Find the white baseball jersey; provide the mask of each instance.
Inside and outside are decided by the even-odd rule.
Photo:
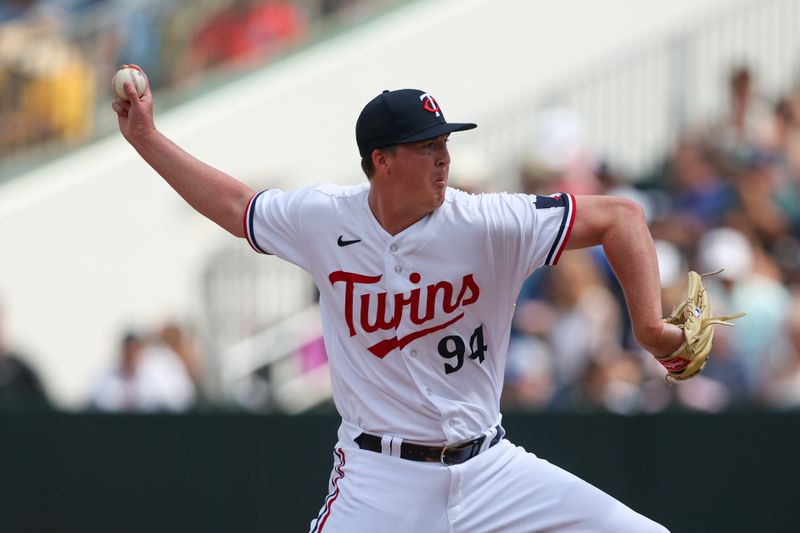
[[[256,194],[248,206],[245,221],[247,239],[255,250],[279,256],[310,272],[319,290],[324,340],[329,359],[334,401],[343,421],[358,431],[399,436],[408,441],[424,443],[451,443],[470,439],[500,423],[499,404],[512,316],[521,284],[538,266],[555,264],[565,247],[575,216],[575,200],[569,195],[538,196],[504,193],[472,195],[449,187],[441,207],[396,235],[389,234],[376,220],[368,204],[369,183],[354,186],[317,185],[290,192],[269,190]]]

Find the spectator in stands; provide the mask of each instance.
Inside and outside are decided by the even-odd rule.
[[[100,378],[90,395],[90,408],[112,412],[181,412],[189,410],[195,405],[196,393],[192,380],[178,356],[165,346],[151,344],[138,334],[129,332],[122,339],[118,364]]]
[[[183,60],[190,65],[189,71],[223,65],[234,67],[250,66],[264,62],[267,58],[284,49],[304,34],[305,20],[294,4],[285,0],[235,0],[228,5],[224,6],[197,31],[188,50],[190,56]]]
[[[791,294],[784,285],[779,268],[768,254],[740,231],[730,228],[717,228],[705,234],[699,242],[696,268],[700,271],[712,271],[724,265],[725,269],[720,275],[707,279],[709,291],[715,298],[711,303],[716,315],[724,315],[732,309],[740,309],[747,312],[747,319],[737,323],[735,328],[716,328],[714,351],[704,373],[727,386],[734,398],[744,395],[755,397],[763,387],[767,365],[766,357],[770,346],[782,331],[783,322],[790,311],[792,300]],[[738,389],[742,376],[733,373],[741,373],[747,381],[744,393]],[[743,372],[730,368],[724,370],[722,366],[743,365]],[[720,354],[719,363],[713,356]],[[724,353],[727,349],[731,352],[730,356]]]
[[[94,92],[95,86],[94,73],[77,48],[68,42],[60,33],[62,21],[46,13],[42,13],[6,27],[0,33],[0,96],[2,100],[0,107],[0,153],[13,151],[21,146],[32,145],[55,139],[75,143],[86,139],[93,130]]]
[[[787,197],[792,191],[782,186],[780,160],[766,151],[752,151],[738,160],[738,171],[736,179],[736,187],[740,211],[760,242],[768,248],[782,235],[790,233],[792,229],[791,210],[795,210],[794,204],[797,198]]]
[[[774,108],[772,136],[768,147],[769,151],[780,158],[786,176],[796,181],[800,178],[800,88],[779,100]]]
[[[48,409],[50,405],[42,383],[34,370],[25,361],[23,356],[15,352],[8,346],[5,333],[2,308],[0,308],[0,412],[7,411],[36,411]]]
[[[203,370],[199,343],[196,340],[191,334],[188,329],[173,321],[167,321],[161,327],[158,333],[159,344],[171,351],[179,358],[195,386],[198,390],[202,390],[203,374]]]
[[[600,354],[589,360],[578,377],[560,390],[553,400],[552,408],[558,410],[575,410],[581,412],[611,412],[621,414],[635,414],[645,410],[646,401],[643,389],[644,375],[642,369],[642,360],[632,353],[621,350],[615,350]]]
[[[531,410],[541,410],[546,408],[550,403],[555,391],[555,384],[553,354],[549,346],[541,336],[521,333],[515,328],[512,333],[507,352],[507,359],[505,371],[505,381],[501,399],[502,405],[508,408],[517,408]]]
[[[675,226],[682,227],[685,237],[692,242],[705,230],[718,226],[723,222],[725,215],[734,207],[735,195],[733,187],[729,181],[720,174],[708,149],[692,139],[683,139],[678,144],[670,159],[667,185],[672,201],[672,212],[671,223]]]
[[[33,7],[38,3],[37,0],[6,0],[0,4],[0,25],[7,22],[19,19],[29,14]]]
[[[768,144],[771,136],[772,123],[770,105],[767,99],[760,94],[754,75],[750,67],[746,65],[737,65],[730,70],[728,81],[728,109],[712,128],[710,132],[710,141],[717,152],[730,159],[735,158],[742,152],[747,152],[754,149],[761,150]]]
[[[584,194],[599,194],[600,186],[596,172],[597,162],[588,146],[588,137],[583,119],[577,112],[570,108],[561,106],[553,106],[542,111],[534,118],[529,151],[523,164],[524,176],[536,183],[545,183],[549,192],[566,192],[577,195]]]
[[[800,408],[800,295],[794,294],[791,312],[786,322],[785,329],[780,336],[771,353],[771,363],[763,398],[767,406],[779,409],[795,409]]]
[[[148,81],[153,89],[157,89],[163,86],[167,78],[161,59],[162,39],[162,22],[169,14],[172,8],[168,3],[161,3],[157,5],[147,0],[111,0],[116,8],[127,15],[120,18],[115,28],[113,37],[116,41],[116,57],[112,65],[134,63],[140,65],[148,74]]]
[[[779,100],[774,109],[773,117],[774,121],[773,134],[769,145],[765,151],[763,159],[769,164],[767,170],[770,181],[770,200],[786,225],[784,232],[775,239],[790,237],[796,242],[800,234],[800,93],[789,95]],[[795,269],[800,270],[800,265],[794,265]],[[794,243],[794,247],[800,246]]]

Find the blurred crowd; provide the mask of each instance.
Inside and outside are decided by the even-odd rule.
[[[711,121],[689,121],[681,136],[648,175],[628,176],[601,154],[592,153],[580,116],[571,109],[556,106],[540,112],[529,156],[519,163],[520,191],[532,194],[609,194],[630,197],[644,208],[658,251],[665,317],[686,297],[686,271],[724,272],[706,279],[715,316],[747,311],[733,328],[717,327],[712,357],[701,375],[684,383],[664,384],[664,369],[635,343],[621,289],[600,247],[563,254],[557,267],[538,269],[524,284],[514,317],[503,400],[505,408],[633,414],[685,409],[712,412],[744,408],[792,409],[800,407],[800,86],[772,96],[760,92],[756,72],[747,65],[731,67],[725,92],[726,110]],[[245,70],[309,39],[309,27],[320,20],[346,19],[390,1],[352,0],[8,0],[0,4],[0,159],[22,147],[56,141],[79,142],[93,135],[93,111],[99,98],[111,98],[106,81],[121,62],[145,66],[155,90],[188,83],[217,68]],[[86,409],[116,412],[188,411],[206,405],[202,348],[186,326],[168,322],[152,332],[129,331],[121,335],[114,364],[99,376],[87,394]],[[48,393],[28,359],[8,346],[0,312],[0,410],[49,409]],[[313,370],[324,360],[324,348],[317,342],[313,352]],[[480,192],[479,182],[463,186]]]
[[[651,174],[644,176],[622,176],[612,163],[590,152],[579,115],[566,108],[545,109],[538,115],[531,155],[519,164],[521,191],[533,194],[571,193],[620,195],[634,199],[644,208],[658,251],[665,317],[686,297],[686,271],[710,272],[725,268],[722,273],[706,278],[715,316],[747,311],[733,328],[717,327],[711,358],[701,375],[689,381],[665,384],[663,368],[638,346],[632,334],[622,291],[600,247],[565,253],[556,267],[539,269],[525,282],[517,306],[509,349],[503,404],[506,408],[631,414],[683,409],[711,412],[747,408],[792,409],[800,405],[800,88],[770,99],[759,92],[754,72],[744,65],[730,70],[726,112],[707,123],[691,123]],[[208,403],[203,392],[202,350],[187,328],[168,323],[154,333],[128,332],[121,339],[116,363],[100,376],[87,395],[86,408],[107,411],[187,411]],[[0,334],[0,409],[22,405],[43,406],[48,404],[44,388],[23,357],[7,348]],[[325,360],[324,349],[318,342],[313,369]],[[461,188],[481,189],[475,182]],[[456,186],[464,175],[451,177]]]
[[[266,63],[280,54],[309,41],[319,31],[326,31],[340,22],[353,22],[390,4],[392,0],[6,0],[0,3],[0,163],[11,156],[65,146],[74,146],[91,139],[98,129],[95,108],[111,99],[110,80],[120,63],[140,64],[147,72],[153,89],[185,88],[212,73],[240,71]]]
[[[730,69],[726,111],[712,121],[690,123],[651,176],[621,176],[612,162],[592,155],[586,146],[579,116],[565,108],[543,110],[538,122],[543,143],[521,166],[523,188],[530,193],[612,194],[630,197],[644,207],[658,251],[665,316],[687,296],[686,271],[712,272],[725,267],[723,273],[705,278],[715,316],[747,311],[733,328],[717,327],[711,359],[699,377],[665,387],[664,369],[633,340],[622,292],[600,248],[564,253],[557,267],[538,270],[525,284],[517,306],[509,354],[504,401],[507,406],[540,410],[610,411],[620,413],[658,412],[669,409],[688,409],[708,412],[755,407],[785,409],[800,407],[800,149],[800,88],[771,98],[759,92],[755,72],[745,65]]]
[[[210,406],[205,389],[204,370],[204,350],[189,328],[173,321],[167,321],[153,331],[127,331],[120,336],[119,344],[106,367],[100,369],[87,391],[83,405],[78,407],[88,411],[118,413],[184,412],[202,410]],[[0,413],[15,412],[44,412],[60,408],[47,392],[46,387],[27,355],[12,348],[0,308]]]
[[[188,330],[173,322],[167,322],[155,332],[148,334],[132,331],[126,332],[122,337],[114,364],[100,374],[88,393],[87,408],[103,412],[183,412],[200,409],[206,404],[203,389],[203,376],[201,370],[202,355],[199,346]]]

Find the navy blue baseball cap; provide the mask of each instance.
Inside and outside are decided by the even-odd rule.
[[[397,144],[409,143],[433,138],[453,132],[472,129],[478,126],[473,123],[447,123],[439,105],[429,93],[415,89],[401,89],[392,91],[386,90],[366,104],[356,121],[356,139],[361,157],[371,154],[373,150]]]

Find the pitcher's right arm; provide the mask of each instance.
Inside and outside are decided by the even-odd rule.
[[[153,102],[149,82],[143,95],[139,98],[131,82],[125,82],[125,91],[131,101],[115,97],[111,107],[117,113],[120,132],[147,163],[188,203],[197,211],[237,237],[244,237],[243,219],[248,202],[255,193],[252,189],[229,175],[199,160],[178,146],[156,129],[153,117]],[[122,65],[140,69],[137,65]]]

